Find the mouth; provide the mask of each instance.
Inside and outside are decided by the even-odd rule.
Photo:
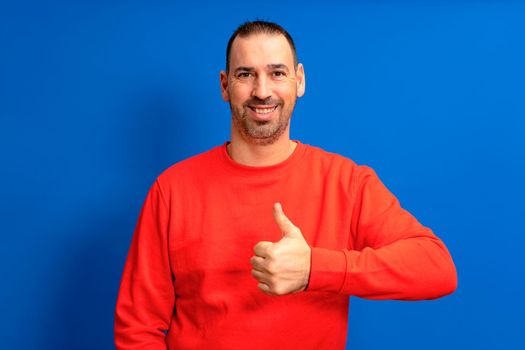
[[[263,114],[261,115],[272,113],[277,107],[277,105],[273,106],[263,106],[265,107],[259,106],[260,107],[252,106],[248,106],[251,110],[258,114]]]
[[[275,105],[271,106],[267,105],[251,106],[249,104],[248,109],[253,112],[251,113],[250,113],[253,119],[260,121],[266,121],[270,120],[273,116],[273,112],[275,112],[279,105]]]

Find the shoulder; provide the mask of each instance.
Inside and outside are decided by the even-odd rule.
[[[199,178],[210,174],[212,168],[217,161],[223,146],[216,146],[209,150],[182,160],[172,165],[165,170],[157,177],[157,181],[162,185],[168,186],[175,183],[185,183],[188,181],[194,181],[199,179]]]
[[[359,165],[353,160],[343,155],[325,150],[319,147],[310,145],[306,145],[308,152],[307,161],[321,168],[321,170],[334,172],[334,171],[343,173],[354,176],[361,176],[375,172],[369,166],[363,165]]]
[[[366,165],[359,165],[353,160],[343,155],[336,153],[327,151],[319,147],[308,145],[305,160],[305,166],[309,169],[305,170],[310,174],[315,174],[332,183],[338,183],[340,187],[351,193],[355,193],[372,178],[377,178],[377,176],[372,168]]]

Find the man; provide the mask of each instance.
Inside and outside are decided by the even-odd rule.
[[[284,29],[273,23],[258,21],[242,24],[232,36],[228,44],[226,70],[220,73],[222,97],[231,107],[231,142],[176,164],[161,174],[151,188],[138,221],[123,275],[116,309],[115,340],[118,349],[341,349],[345,346],[349,294],[371,299],[432,299],[451,293],[456,287],[456,274],[453,262],[444,244],[429,230],[403,209],[370,168],[357,165],[348,159],[290,139],[290,119],[297,98],[305,92],[305,69],[299,64],[292,39]]]

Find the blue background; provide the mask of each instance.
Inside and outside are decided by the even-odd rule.
[[[440,300],[420,302],[373,301],[351,298],[348,349],[525,349],[525,268],[521,252],[525,242],[524,217],[525,141],[525,4],[517,1],[420,1],[328,2],[321,6],[308,1],[286,2],[273,1],[208,4],[192,1],[191,5],[156,1],[1,2],[0,7],[0,208],[2,241],[0,245],[0,336],[2,349],[112,349],[113,313],[120,277],[134,227],[145,195],[157,175],[171,164],[229,139],[229,107],[220,97],[219,70],[223,68],[226,42],[238,23],[258,17],[279,22],[293,34],[307,77],[306,95],[299,101],[292,121],[292,137],[372,166],[406,208],[444,239],[457,265],[460,286],[454,294]]]

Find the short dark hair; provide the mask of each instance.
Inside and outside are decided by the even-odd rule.
[[[246,37],[253,34],[281,34],[285,37],[289,44],[292,50],[294,62],[294,68],[297,69],[298,63],[296,48],[293,40],[291,36],[284,28],[279,25],[275,23],[259,20],[254,21],[249,21],[242,24],[237,28],[230,38],[227,45],[226,56],[226,72],[229,72],[230,57],[231,49],[234,40],[237,36],[242,37]]]

